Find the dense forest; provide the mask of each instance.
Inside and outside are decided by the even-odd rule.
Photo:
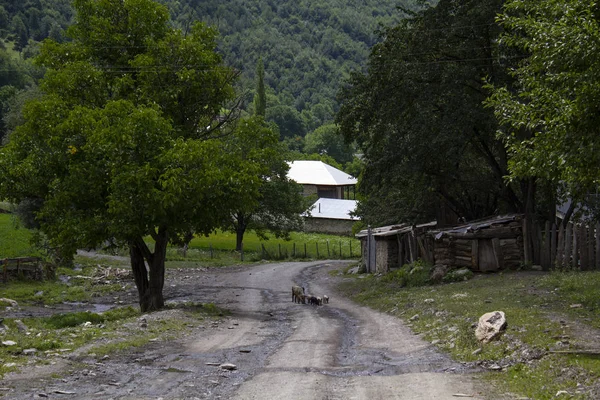
[[[238,91],[244,98],[244,107],[251,112],[255,84],[257,63],[260,58],[264,64],[264,79],[267,96],[266,118],[278,125],[282,139],[286,140],[296,150],[304,151],[304,137],[318,128],[332,122],[338,107],[336,96],[342,83],[352,71],[363,69],[371,47],[378,41],[377,31],[384,26],[396,23],[406,15],[398,6],[411,7],[415,0],[388,2],[380,0],[359,1],[349,0],[329,2],[255,0],[203,1],[187,0],[159,0],[169,8],[173,24],[184,31],[199,20],[217,28],[219,33],[219,50],[228,65],[239,71]],[[69,0],[27,0],[20,2],[0,0],[0,86],[11,86],[0,90],[0,97],[4,115],[24,101],[15,95],[18,90],[32,86],[42,74],[29,60],[37,53],[38,42],[48,37],[60,42],[66,40],[65,31],[72,22],[73,14]],[[7,122],[9,127],[1,126],[3,133],[17,122]],[[9,117],[15,121],[19,118]]]

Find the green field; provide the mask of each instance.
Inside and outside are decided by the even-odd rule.
[[[13,215],[1,213],[0,216],[0,259],[7,258],[34,256],[38,256],[40,255],[39,251],[32,247],[30,241],[32,237],[31,231],[20,226]]]
[[[262,240],[251,230],[244,237],[244,262],[255,262],[261,260],[305,259],[354,259],[360,257],[360,243],[356,238],[330,235],[296,232],[291,233],[289,241],[271,236],[268,240]],[[231,232],[218,231],[208,236],[197,236],[191,242],[185,255],[182,248],[171,246],[168,251],[167,258],[167,267],[197,266],[211,264],[215,266],[229,265],[242,262],[242,254],[235,251],[236,235]],[[13,257],[40,256],[40,252],[31,245],[32,231],[19,226],[17,218],[12,214],[0,214],[0,259]],[[124,249],[115,253],[120,255],[127,256],[128,252]],[[152,241],[148,239],[150,246]],[[2,208],[7,209],[1,204]]]

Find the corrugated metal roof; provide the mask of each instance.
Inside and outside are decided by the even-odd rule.
[[[444,234],[459,234],[472,233],[495,226],[521,220],[523,216],[520,214],[509,214],[511,215],[495,216],[470,222],[466,224],[449,228],[432,231],[436,239],[442,238]]]
[[[290,168],[288,175],[289,178],[300,184],[329,185],[337,186],[346,185],[354,185],[358,182],[356,179],[342,171],[320,161],[307,161],[306,160],[289,162]]]
[[[356,210],[357,201],[355,200],[332,199],[328,198],[320,198],[314,203],[310,213],[310,217],[315,218],[340,219],[345,220],[358,220],[358,218],[350,216],[350,213]]]
[[[396,235],[405,233],[410,232],[413,228],[413,226],[409,224],[403,223],[404,224],[393,225],[381,227],[371,228],[372,235],[377,237]],[[434,227],[437,225],[437,221],[432,221],[428,223],[421,224],[414,226],[415,229],[424,228]],[[359,238],[368,236],[368,229],[364,229],[357,233],[355,236]]]

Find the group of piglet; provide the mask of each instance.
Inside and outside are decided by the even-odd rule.
[[[305,293],[305,288],[298,286],[292,286],[292,300],[294,303],[298,303],[315,305],[319,306],[320,305],[326,304],[329,302],[329,298],[327,295],[323,295],[322,297],[310,295]]]

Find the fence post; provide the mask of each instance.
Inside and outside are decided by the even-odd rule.
[[[281,260],[282,258],[281,247],[281,243],[278,243],[278,259]]]
[[[295,258],[296,256],[296,244],[294,241],[293,245],[293,249],[292,258]]]
[[[581,261],[580,266],[581,264],[581,270],[588,270],[589,268],[588,250],[587,239],[587,227],[582,224],[579,229],[580,233],[580,238],[579,247],[580,253],[579,257]]]
[[[350,258],[353,258],[352,247],[352,240],[349,240],[349,246]]]
[[[546,220],[545,227],[544,245],[543,247],[541,260],[542,264],[542,268],[546,271],[550,269],[551,261],[551,239],[550,222]]]
[[[319,253],[318,242],[316,242],[316,246],[317,260],[319,257]]]
[[[342,243],[340,239],[339,244],[339,259],[343,259],[342,252]]]
[[[306,260],[307,256],[307,244],[305,241],[304,246],[304,257]]]
[[[328,258],[332,258],[331,257],[330,253],[329,240],[326,241],[327,247],[327,252]]]
[[[566,227],[565,238],[565,244],[564,263],[563,263],[565,267],[568,267],[573,264],[571,264],[571,250],[573,242],[573,237],[572,233],[573,229],[571,223],[568,223]]]
[[[550,263],[549,267],[552,268],[556,265],[557,251],[557,230],[556,225],[554,222],[552,225],[551,236],[551,240],[550,259]]]
[[[595,244],[596,255],[595,264],[596,270],[600,270],[600,222],[598,222],[595,227],[595,239],[596,237]]]
[[[265,259],[266,250],[264,244],[261,244],[262,252],[262,259]]]
[[[590,224],[587,228],[587,237],[586,244],[588,252],[587,253],[587,270],[595,270],[595,263],[594,240],[594,227]]]
[[[565,241],[566,243],[565,236],[566,234],[564,225],[561,223],[559,227],[558,237],[557,252],[556,267],[561,268],[563,268],[565,264]]]

